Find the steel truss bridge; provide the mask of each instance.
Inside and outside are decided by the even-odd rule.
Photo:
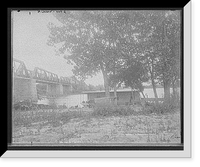
[[[60,77],[59,79],[58,75],[43,69],[36,67],[35,67],[33,71],[27,69],[24,62],[16,59],[13,59],[13,77],[17,78],[28,79],[36,79],[37,82],[43,83],[56,84],[69,85],[74,82],[69,78],[67,77]]]

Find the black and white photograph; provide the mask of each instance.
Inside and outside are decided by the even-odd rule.
[[[50,147],[71,149],[70,148],[84,149],[91,148],[118,150],[130,150],[149,150],[183,150],[184,139],[183,100],[183,9],[177,9],[102,9],[96,10],[92,9],[80,10],[61,9],[47,10],[40,9],[34,10],[22,10],[11,10],[11,83],[12,87],[11,118],[11,148],[39,148]]]

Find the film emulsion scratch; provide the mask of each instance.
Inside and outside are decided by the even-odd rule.
[[[12,65],[12,138],[11,146],[109,146],[177,146],[181,145],[181,109],[181,56],[181,38],[181,10],[105,10],[47,11],[43,10],[33,11],[17,11],[12,11],[12,40],[13,44]]]

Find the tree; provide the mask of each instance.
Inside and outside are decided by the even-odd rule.
[[[143,77],[142,75],[138,75],[137,71],[140,71],[140,69],[143,69],[146,73],[145,77],[148,78],[146,74],[149,74],[149,78],[151,81],[153,88],[155,97],[157,103],[158,95],[157,97],[156,86],[156,74],[155,67],[158,61],[158,51],[157,47],[158,39],[152,37],[155,29],[154,25],[158,23],[161,19],[160,14],[159,12],[151,11],[137,11],[134,13],[132,13],[133,20],[130,20],[132,29],[130,28],[126,31],[125,35],[127,36],[126,40],[121,42],[122,46],[123,60],[126,62],[132,63],[127,67],[126,71],[122,72],[123,76],[127,76],[124,79],[129,86],[134,88],[137,87],[142,89],[142,82],[145,82],[141,80],[139,80]],[[137,66],[138,63],[141,67]],[[147,78],[146,81],[148,80]]]
[[[72,92],[77,93],[79,93],[83,91],[86,91],[88,88],[87,84],[82,80],[78,80],[75,76],[72,76],[71,79],[73,90]]]
[[[89,87],[87,88],[91,91],[95,90],[95,86],[94,86],[90,84],[87,86]]]
[[[144,99],[145,97],[143,92],[144,90],[143,83],[148,81],[149,79],[148,74],[146,70],[142,64],[142,63],[133,58],[129,58],[131,59],[127,59],[127,60],[123,67],[120,71],[117,77],[118,80],[125,84],[126,87],[131,87],[132,89],[136,89],[140,92],[142,93]]]
[[[170,99],[170,85],[176,85],[180,79],[179,75],[180,71],[180,15],[179,11],[68,11],[64,13],[56,13],[55,16],[63,25],[59,27],[52,24],[49,25],[50,32],[49,45],[54,45],[61,44],[59,48],[59,53],[64,55],[68,62],[74,64],[74,74],[80,76],[84,79],[88,76],[95,74],[101,71],[103,75],[106,96],[109,96],[109,86],[113,87],[116,95],[117,86],[120,82],[119,78],[119,74],[124,73],[124,75],[134,79],[134,83],[129,84],[135,87],[141,87],[143,80],[136,81],[135,78],[142,78],[135,71],[130,74],[127,69],[138,68],[135,64],[137,62],[148,75],[153,87],[155,98],[157,99],[156,85],[159,83],[164,85],[165,95],[165,100]],[[126,73],[123,67],[129,58],[132,65],[127,66]]]
[[[55,16],[64,25],[59,27],[52,24],[48,25],[51,33],[49,40],[49,45],[55,45],[61,43],[62,45],[59,49],[59,53],[64,54],[67,52],[71,54],[65,56],[69,63],[74,63],[74,74],[80,76],[84,79],[88,76],[90,76],[100,71],[102,72],[104,80],[104,84],[105,88],[106,96],[109,96],[109,75],[115,73],[115,63],[118,59],[118,58],[122,44],[128,40],[130,41],[128,35],[132,35],[129,32],[134,33],[133,28],[131,24],[129,24],[130,14],[126,12],[112,11],[68,11],[64,13],[56,13]]]
[[[140,35],[141,43],[140,41],[139,47],[141,60],[147,68],[149,70],[150,78],[153,88],[155,97],[157,100],[156,85],[158,82],[164,86],[164,96],[165,102],[170,102],[170,90],[171,84],[177,82],[180,78],[180,11],[148,11],[143,13],[144,19],[142,28],[141,28],[144,33]]]
[[[164,86],[164,94],[165,102],[170,102],[170,87],[173,86],[173,94],[174,92],[174,88],[175,84],[180,78],[180,13],[178,12],[171,12],[170,14],[166,16],[166,18],[163,23],[163,38],[162,45],[163,45],[162,49],[162,53],[160,58],[160,62],[163,62],[159,64],[158,69],[161,75],[162,83]]]
[[[95,86],[95,90],[100,90],[101,92],[104,88],[104,86],[99,84],[100,85]]]

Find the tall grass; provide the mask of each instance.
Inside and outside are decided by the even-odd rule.
[[[167,103],[163,103],[155,104],[153,103],[149,105],[141,107],[143,106],[141,105],[126,105],[126,106],[121,105],[105,104],[101,104],[95,105],[94,110],[92,115],[95,116],[123,116],[136,115],[151,114],[153,113],[158,114],[173,113],[178,110],[180,110],[180,103],[176,103],[172,100],[171,102]],[[138,112],[137,107],[141,108],[140,109]]]
[[[72,111],[66,110],[53,109],[49,110],[24,111],[13,111],[13,125],[16,126],[23,126],[27,127],[32,125],[34,123],[41,122],[42,126],[43,125],[49,124],[55,127],[68,122],[72,119],[75,118],[86,118],[103,116],[123,116],[149,114],[154,113],[159,114],[172,113],[177,110],[178,107],[180,110],[180,104],[174,103],[173,101],[170,103],[164,103],[156,105],[154,104],[148,105],[150,106],[143,107],[141,111],[137,112],[136,111],[133,106],[126,106],[110,104],[109,103],[105,104],[96,104],[92,111],[90,112],[86,112],[80,109],[76,109]]]
[[[178,110],[180,110],[180,99],[176,97],[171,97],[170,101],[168,102],[164,102],[156,104],[153,103],[148,106],[145,107],[144,110],[147,114],[148,113],[164,114],[167,113],[173,113]]]
[[[111,104],[99,104],[95,106],[94,109],[93,113],[91,114],[94,116],[125,116],[132,115],[134,111],[128,106],[122,106]]]
[[[13,111],[13,125],[16,126],[23,126],[27,127],[32,125],[32,124],[40,122],[43,125],[49,124],[53,126],[53,127],[60,126],[60,124],[63,124],[69,122],[71,119],[76,118],[83,118],[87,116],[88,117],[91,115],[90,112],[84,112],[80,110],[69,111],[61,112],[57,111],[59,110],[52,110],[47,112],[47,110],[40,110],[32,112]]]

